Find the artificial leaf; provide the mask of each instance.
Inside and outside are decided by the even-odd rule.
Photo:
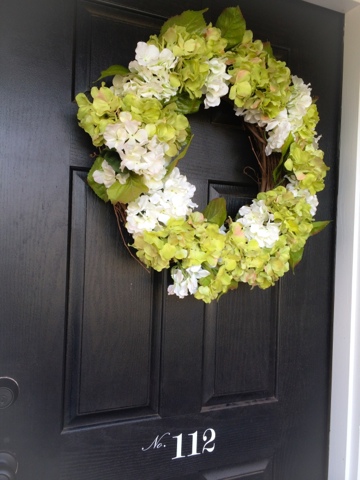
[[[185,115],[198,112],[203,100],[202,98],[195,98],[191,99],[188,94],[183,94],[178,96],[175,100],[177,108],[177,112],[182,114]]]
[[[295,252],[290,251],[289,265],[293,272],[295,268],[301,260],[303,256],[304,248],[304,247],[299,250]]]
[[[281,171],[284,164],[285,159],[291,144],[293,143],[294,139],[291,133],[290,133],[286,139],[281,149],[281,157],[278,164],[275,169],[274,169],[272,174],[273,178],[275,184],[277,184],[279,177],[282,177],[282,173]]]
[[[117,151],[114,149],[107,149],[102,151],[102,156],[114,170],[117,174],[121,172],[120,167],[121,160],[119,155]]]
[[[226,203],[225,198],[219,197],[210,201],[206,207],[203,213],[205,217],[209,223],[214,223],[221,227],[224,223],[227,217]]]
[[[199,11],[188,10],[179,15],[172,17],[165,22],[162,27],[160,33],[160,37],[171,27],[175,25],[181,26],[185,27],[188,32],[191,33],[201,34],[206,27],[206,23],[204,19],[203,15],[208,9],[203,10]]]
[[[194,135],[190,135],[192,136],[190,137],[187,144],[175,159],[171,162],[167,168],[167,176],[170,175],[170,174],[177,165],[180,160],[185,156],[187,152]]]
[[[285,157],[289,149],[291,144],[294,142],[294,138],[292,134],[293,133],[289,133],[288,137],[286,139],[281,148],[281,151],[282,157]]]
[[[315,235],[321,232],[330,222],[331,221],[315,221],[317,222],[313,222],[312,226],[311,235]]]
[[[134,200],[139,197],[142,193],[146,193],[149,189],[144,184],[141,176],[135,174],[131,174],[127,180],[125,184],[121,184],[117,181],[107,189],[107,194],[109,199],[113,204],[120,203],[126,204]]]
[[[225,9],[220,15],[216,23],[216,27],[221,30],[222,37],[227,40],[227,49],[230,49],[241,42],[243,38],[246,28],[246,23],[244,18],[239,7],[230,7]]]
[[[96,81],[98,81],[109,76],[113,76],[118,74],[122,75],[126,75],[130,72],[129,71],[126,67],[119,65],[113,65],[111,66],[105,70],[101,71],[101,75],[100,76]]]
[[[263,42],[263,48],[264,50],[271,58],[275,58],[273,52],[272,46],[271,46],[270,42]]]
[[[100,184],[94,181],[93,174],[96,170],[102,170],[102,164],[104,160],[103,156],[98,156],[92,166],[88,174],[87,179],[89,185],[93,190],[99,198],[101,198],[104,202],[108,202],[109,200],[107,193],[107,190],[104,184]]]
[[[281,178],[281,171],[284,163],[284,159],[282,156],[279,161],[279,162],[275,168],[272,173],[273,180],[275,185],[277,185],[279,178]]]

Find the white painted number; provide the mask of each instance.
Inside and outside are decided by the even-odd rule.
[[[203,453],[206,451],[210,452],[210,453],[214,451],[215,447],[215,440],[216,434],[214,430],[210,428],[206,430],[203,435],[203,439],[205,443],[203,447],[202,452]],[[208,440],[207,433],[208,431],[210,435],[210,437]],[[213,441],[213,445],[211,446],[208,445],[212,443]]]
[[[215,443],[216,433],[214,429],[208,428],[203,434],[202,438],[204,442],[201,453],[198,450],[198,430],[193,433],[187,435],[192,437],[191,449],[191,453],[183,456],[183,434],[171,437],[176,440],[176,455],[172,459],[172,460],[194,456],[200,455],[206,452],[212,453],[215,448]]]
[[[191,438],[191,453],[183,454],[183,435],[182,433],[176,436],[171,436],[172,439],[176,440],[176,455],[172,459],[172,460],[189,457],[200,455],[206,452],[211,453],[215,450],[215,443],[216,433],[214,429],[208,427],[204,432],[202,436],[203,443],[202,448],[198,444],[198,431],[186,435]],[[169,434],[170,437],[170,432],[167,432],[161,435],[157,435],[153,441],[146,447],[142,447],[142,451],[145,452],[152,450],[156,450],[161,449],[161,450],[167,446],[164,442]],[[185,442],[185,451],[187,450],[187,446],[188,442]],[[202,451],[198,451],[199,448]]]
[[[197,452],[198,434],[198,432],[196,431],[188,436],[192,436],[192,453],[187,456],[190,456],[201,455],[199,454],[201,453]]]
[[[172,458],[173,459],[171,460],[180,458],[184,458],[186,457],[182,455],[182,434],[180,434],[180,435],[172,437],[173,438],[177,440],[176,449],[176,456]]]

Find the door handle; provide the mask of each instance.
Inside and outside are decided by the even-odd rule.
[[[16,474],[18,465],[17,461],[13,455],[7,452],[0,452],[0,480],[15,480],[16,478]]]
[[[13,379],[8,377],[0,377],[0,409],[5,409],[12,405],[16,400],[18,396],[19,392],[19,386],[17,382]]]

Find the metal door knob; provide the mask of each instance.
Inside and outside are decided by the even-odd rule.
[[[19,392],[19,388],[18,384],[14,379],[7,377],[0,377],[0,409],[5,409],[12,405],[16,400],[18,396]],[[0,479],[1,480],[1,476]]]
[[[0,452],[0,480],[15,480],[16,476],[17,466],[17,461],[14,456],[7,452]]]

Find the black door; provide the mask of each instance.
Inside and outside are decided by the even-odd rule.
[[[149,274],[129,256],[118,232],[113,211],[93,194],[85,182],[93,147],[76,122],[75,94],[88,89],[102,70],[115,63],[125,65],[134,58],[135,43],[158,31],[165,18],[185,10],[209,7],[208,18],[215,20],[223,8],[237,3],[229,0],[184,2],[131,0],[94,1],[4,0],[0,4],[1,92],[0,114],[1,209],[0,461],[11,466],[12,455],[18,465],[17,480],[153,480],[178,479],[325,480],[327,460],[334,239],[334,223],[310,242],[295,275],[289,274],[275,287],[264,292],[244,285],[207,306],[191,298],[180,300],[166,295],[168,275]],[[343,16],[299,1],[281,0],[238,1],[254,37],[271,41],[277,56],[287,61],[293,73],[312,83],[313,94],[319,96],[321,146],[330,169],[326,190],[319,195],[318,219],[335,219],[338,126],[341,81]],[[225,107],[199,113],[190,119],[195,138],[180,168],[197,187],[195,200],[202,209],[211,197],[224,196],[233,207],[254,196],[254,183],[243,169],[254,161],[247,137],[230,110]]]

